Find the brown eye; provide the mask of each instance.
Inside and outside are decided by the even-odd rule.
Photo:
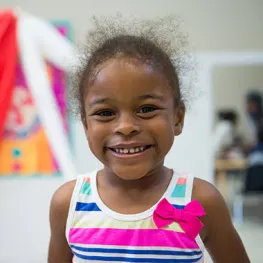
[[[139,113],[143,114],[152,112],[158,109],[157,107],[151,106],[144,106],[140,108],[138,112]]]
[[[112,111],[106,110],[102,110],[104,111],[100,111],[96,113],[95,114],[95,115],[103,117],[109,117],[114,116],[114,113]]]

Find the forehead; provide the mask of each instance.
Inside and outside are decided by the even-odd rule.
[[[171,98],[172,96],[172,92],[167,80],[163,75],[153,69],[150,65],[142,64],[137,61],[126,58],[118,58],[116,59],[112,59],[106,62],[102,65],[93,82],[88,88],[86,98],[87,100],[100,96],[112,97],[117,100],[128,100],[148,93],[159,95],[164,97]]]

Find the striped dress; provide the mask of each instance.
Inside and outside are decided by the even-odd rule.
[[[188,236],[177,222],[173,222],[169,225],[161,229],[157,228],[153,220],[153,214],[158,204],[147,210],[141,213],[130,215],[120,214],[108,208],[102,201],[98,193],[96,179],[97,171],[89,174],[79,176],[72,196],[67,223],[66,232],[66,237],[74,255],[73,259],[73,263],[99,262],[129,262],[184,263],[203,263],[203,258],[204,246],[199,235],[195,239]],[[191,200],[191,196],[193,184],[193,177],[176,173],[174,172],[172,179],[163,197],[176,208],[183,209]]]

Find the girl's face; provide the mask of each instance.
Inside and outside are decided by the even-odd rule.
[[[85,98],[86,123],[84,123],[85,130],[91,151],[105,166],[108,170],[123,179],[130,180],[139,179],[160,168],[162,168],[165,156],[169,152],[174,140],[174,136],[179,135],[182,130],[185,108],[182,106],[175,108],[172,90],[164,77],[149,66],[141,64],[128,58],[116,58],[108,61],[102,66],[93,83],[87,87],[87,92]]]

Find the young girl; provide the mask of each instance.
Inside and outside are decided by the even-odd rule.
[[[79,103],[79,110],[90,149],[103,165],[104,169],[79,176],[76,180],[66,183],[57,190],[52,199],[50,212],[51,238],[49,250],[49,263],[120,262],[192,262],[199,263],[203,262],[205,246],[216,263],[245,263],[249,261],[241,241],[232,224],[225,202],[214,186],[205,181],[184,174],[180,174],[164,166],[164,160],[172,146],[175,137],[182,133],[185,111],[181,82],[179,77],[185,69],[186,61],[182,51],[186,39],[179,33],[176,19],[161,19],[151,22],[132,23],[132,27],[125,31],[121,25],[127,21],[106,20],[101,24],[96,21],[96,28],[90,32],[88,40],[91,47],[80,71],[76,97]],[[177,56],[177,60],[171,61],[173,56]],[[89,160],[87,160],[87,170],[89,167]]]

